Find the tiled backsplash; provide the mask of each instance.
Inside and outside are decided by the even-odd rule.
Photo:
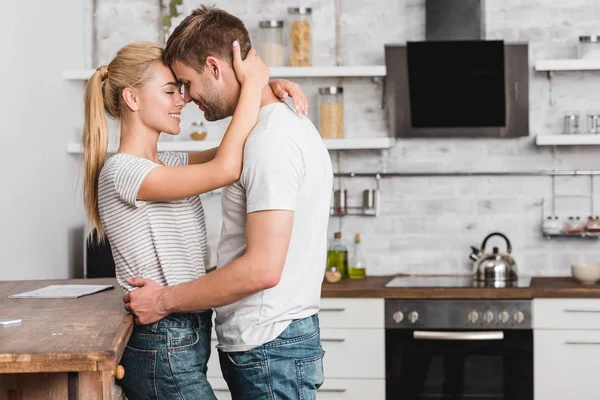
[[[600,248],[594,239],[544,239],[540,232],[542,198],[549,200],[551,181],[549,177],[422,177],[384,179],[381,183],[381,215],[377,217],[333,217],[330,222],[330,232],[341,230],[349,242],[355,232],[361,232],[370,275],[405,272],[422,273],[469,272],[471,267],[468,257],[471,245],[479,246],[485,235],[493,231],[503,231],[511,240],[518,265],[522,274],[568,274],[570,262],[600,262]],[[482,139],[425,140],[413,139],[400,141],[391,150],[332,153],[336,170],[342,172],[520,171],[590,169],[600,169],[600,148],[541,148],[534,145],[534,135],[561,133],[563,114],[600,112],[600,100],[596,87],[600,87],[600,72],[558,73],[549,81],[545,73],[535,73],[532,66],[530,76],[530,137],[512,140]],[[597,33],[600,4],[594,0],[486,0],[486,38],[529,43],[531,66],[538,59],[575,57],[578,35]],[[424,39],[424,0],[374,1],[343,0],[340,18],[342,61],[347,65],[384,64],[384,44]],[[151,0],[122,1],[99,0],[97,16],[98,36],[97,57],[102,62],[109,60],[120,46],[134,40],[158,40],[158,2]],[[286,18],[286,7],[300,5],[313,6],[314,65],[335,65],[335,0],[290,1],[260,0],[217,1],[217,5],[242,18],[254,37],[260,19]],[[381,105],[381,84],[368,78],[344,79],[345,128],[347,137],[379,137],[389,135]],[[213,253],[220,229],[220,199],[218,195],[209,195],[204,198]],[[557,191],[566,194],[588,194],[590,179],[582,177],[557,178]],[[316,88],[337,83],[330,79],[297,79],[311,100],[310,117],[316,117]],[[561,215],[589,215],[588,202],[566,199],[556,206]],[[372,179],[344,179],[351,201],[357,201],[363,189],[375,187]],[[186,110],[182,124],[183,131],[198,115],[196,110]],[[209,124],[209,135],[221,135],[224,124]],[[184,0],[184,15],[202,2]],[[505,247],[496,237],[487,246]]]

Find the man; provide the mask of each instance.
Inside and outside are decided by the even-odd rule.
[[[292,109],[277,99],[269,88],[264,88],[258,122],[245,145],[243,171],[239,181],[224,189],[222,196],[223,223],[218,247],[218,269],[192,282],[164,288],[147,279],[128,279],[129,283],[140,288],[124,296],[125,307],[134,314],[138,323],[149,324],[171,313],[215,308],[218,345],[221,368],[234,399],[314,399],[323,381],[323,352],[320,342],[318,313],[326,253],[327,231],[333,176],[330,157],[314,125],[304,116],[298,117]],[[251,47],[248,33],[241,20],[219,9],[203,7],[190,14],[175,30],[166,45],[165,60],[185,87],[185,101],[196,103],[207,119],[213,121],[232,116],[241,91],[232,67],[231,41],[238,40],[243,57]]]

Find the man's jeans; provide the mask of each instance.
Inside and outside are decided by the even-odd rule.
[[[323,368],[323,360],[324,352],[321,346],[318,314],[303,319],[294,320],[282,334],[274,340],[254,349],[243,352],[225,352],[219,351],[221,370],[230,390],[234,400],[292,400],[296,399],[307,400],[317,399],[317,391],[324,381]]]
[[[129,400],[165,400],[216,399],[212,389],[206,378],[207,364],[211,350],[211,311],[201,313],[180,313],[172,314],[157,322],[149,325],[136,325],[124,353],[121,362],[125,370],[125,377],[118,382]]]

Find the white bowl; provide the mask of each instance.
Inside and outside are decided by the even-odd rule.
[[[589,285],[594,284],[600,280],[600,264],[572,264],[571,267],[572,276],[581,283]]]

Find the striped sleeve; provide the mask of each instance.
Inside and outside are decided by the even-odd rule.
[[[124,160],[119,166],[116,172],[114,182],[115,189],[121,200],[137,208],[146,203],[145,201],[138,201],[137,196],[140,188],[147,175],[155,168],[160,165],[149,160],[131,157],[131,159]]]

